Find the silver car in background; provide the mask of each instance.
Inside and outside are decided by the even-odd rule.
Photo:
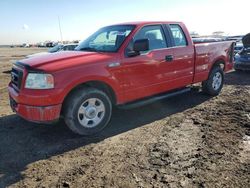
[[[43,52],[32,54],[25,57],[28,58],[39,56],[46,54],[53,53],[61,51],[71,51],[75,50],[75,48],[79,45],[76,43],[72,43],[74,44],[58,44],[55,46],[51,48],[46,52]]]

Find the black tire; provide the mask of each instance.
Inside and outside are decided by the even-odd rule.
[[[210,73],[208,80],[202,82],[202,91],[207,94],[211,96],[215,96],[219,94],[223,87],[224,81],[224,73],[221,67],[219,66],[217,66],[213,68]],[[221,84],[217,86],[220,86],[218,87],[213,87],[213,79],[215,76],[216,75],[217,75],[220,74],[222,81],[221,79]]]
[[[67,100],[64,106],[64,119],[67,126],[75,133],[86,136],[94,135],[104,129],[109,122],[112,114],[112,106],[111,101],[107,95],[102,91],[92,88],[85,87],[77,90],[72,93]],[[93,98],[99,100],[97,101],[101,101],[104,107],[105,111],[101,121],[95,126],[93,127],[87,127],[81,124],[79,118],[79,109],[84,105],[83,102]],[[82,117],[83,120],[86,117]],[[98,114],[96,113],[98,117]]]

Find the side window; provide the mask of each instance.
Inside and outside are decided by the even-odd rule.
[[[168,47],[167,46],[163,31],[161,26],[160,25],[157,25],[153,26],[146,26],[141,29],[134,37],[133,41],[140,39],[148,39],[149,41],[149,50],[159,49],[164,48]]]
[[[175,24],[170,24],[172,25],[169,25],[171,31],[174,39],[175,46],[187,46],[187,41],[184,33],[180,26]]]
[[[64,46],[63,49],[63,51],[68,51],[68,46]]]
[[[76,46],[74,45],[69,45],[68,48],[68,50],[73,51],[74,50]]]

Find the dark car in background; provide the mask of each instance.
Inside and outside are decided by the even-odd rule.
[[[234,48],[234,55],[235,55],[240,52],[243,48],[244,47],[242,42],[237,42]]]
[[[243,70],[247,70],[250,71],[250,33],[246,35],[242,38],[242,41],[243,47],[241,51],[235,55],[235,62],[234,69],[237,71]]]

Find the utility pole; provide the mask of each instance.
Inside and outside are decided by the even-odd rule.
[[[63,39],[61,27],[60,18],[58,15],[59,30],[60,30],[61,43],[63,44]]]

